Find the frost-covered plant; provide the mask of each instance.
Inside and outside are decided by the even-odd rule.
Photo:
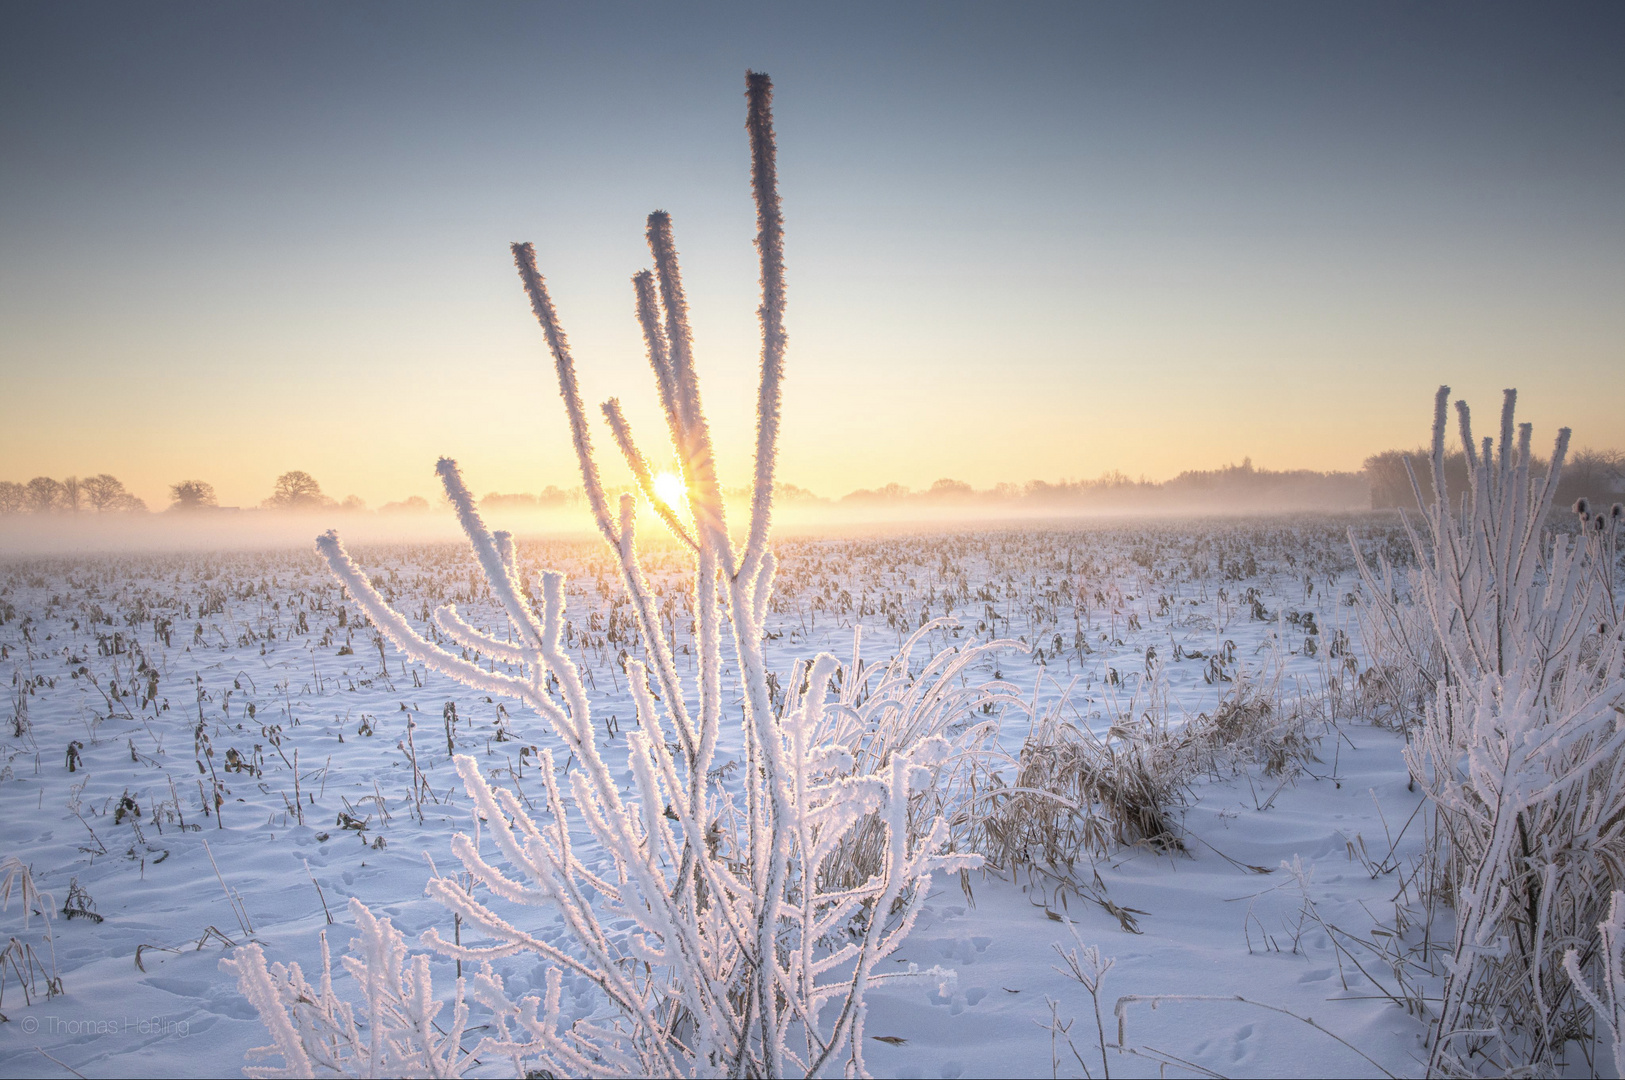
[[[1625,891],[1615,890],[1612,894],[1607,918],[1597,926],[1601,954],[1597,965],[1601,975],[1601,989],[1593,989],[1582,972],[1580,954],[1571,947],[1564,953],[1563,968],[1579,994],[1590,1007],[1601,1035],[1604,1031],[1610,1041],[1616,1074],[1625,1066]]]
[[[1361,559],[1378,647],[1402,654],[1437,680],[1433,694],[1406,750],[1410,772],[1440,814],[1447,883],[1457,914],[1431,1065],[1469,1071],[1479,1055],[1496,1068],[1544,1066],[1584,1029],[1585,1009],[1561,971],[1563,950],[1578,941],[1595,954],[1603,898],[1625,879],[1625,804],[1625,639],[1613,590],[1611,553],[1619,515],[1592,516],[1582,506],[1582,536],[1551,535],[1542,528],[1560,478],[1569,432],[1561,430],[1543,483],[1531,478],[1530,425],[1519,426],[1514,444],[1514,391],[1506,392],[1499,443],[1474,444],[1467,405],[1458,402],[1460,430],[1470,469],[1470,487],[1458,496],[1446,488],[1443,464],[1449,388],[1441,388],[1436,401],[1432,454],[1433,499],[1425,502],[1417,485],[1422,528],[1405,523],[1418,565],[1405,582],[1421,620],[1401,611],[1396,596]],[[1400,639],[1395,628],[1419,624],[1429,633]]]
[[[326,931],[320,934],[322,973],[319,987],[310,986],[298,964],[267,963],[258,944],[247,943],[220,966],[237,975],[240,991],[259,1013],[274,1041],[249,1052],[254,1057],[281,1055],[282,1067],[247,1067],[246,1074],[256,1078],[313,1076],[319,1073],[352,1076],[459,1076],[467,1062],[459,1043],[469,1017],[459,979],[449,1028],[441,1029],[434,1022],[443,1005],[434,998],[427,954],[408,956],[406,941],[388,918],[375,917],[363,903],[352,897],[348,906],[359,930],[342,962],[360,989],[360,1007],[353,1006],[335,994]]]
[[[814,737],[815,744],[847,747],[852,759],[846,774],[853,777],[883,776],[893,757],[936,737],[952,739],[955,751],[933,767],[931,781],[911,794],[908,815],[909,835],[924,836],[939,817],[949,824],[949,850],[976,850],[974,823],[988,810],[975,781],[997,755],[990,744],[1000,728],[997,719],[975,723],[972,718],[1009,707],[1024,711],[1019,692],[1007,682],[970,683],[966,675],[975,665],[1001,650],[1022,648],[1018,643],[998,640],[942,651],[915,669],[911,658],[930,634],[958,626],[948,618],[922,624],[884,665],[866,671],[860,657],[861,627],[855,628],[852,657],[841,678],[838,698],[831,702]],[[845,838],[820,871],[828,882],[851,888],[872,877],[885,863],[889,828],[882,816],[872,812]],[[794,712],[814,689],[811,667],[800,661],[794,666],[786,696],[785,712]]]
[[[650,660],[627,661],[639,729],[628,734],[630,787],[626,792],[595,746],[592,706],[576,666],[562,647],[564,576],[548,571],[528,590],[510,536],[488,531],[454,462],[442,458],[437,469],[494,596],[516,632],[512,643],[479,632],[449,604],[435,615],[436,628],[459,646],[513,665],[519,674],[483,668],[418,633],[375,589],[332,532],[318,540],[319,551],[360,608],[410,658],[483,692],[519,698],[537,711],[580,767],[562,778],[550,750],[540,754],[546,809],[534,813],[509,791],[491,787],[469,756],[455,762],[496,853],[459,834],[452,848],[483,894],[437,874],[427,891],[461,919],[463,943],[447,942],[431,929],[422,940],[443,955],[484,965],[469,993],[492,1014],[476,1054],[566,1075],[784,1075],[838,1068],[862,1075],[866,992],[882,980],[926,973],[878,970],[910,930],[932,872],[976,866],[978,857],[944,853],[949,828],[940,816],[919,818],[911,793],[953,765],[953,721],[987,696],[951,685],[962,664],[951,657],[927,664],[928,677],[907,688],[884,681],[869,710],[896,707],[887,730],[910,733],[878,753],[862,739],[863,710],[828,698],[840,662],[827,653],[798,668],[786,706],[775,710],[761,645],[776,565],[768,544],[784,350],[782,230],[776,185],[770,80],[752,72],[746,82],[762,288],[762,354],[753,496],[743,544],[730,537],[692,357],[688,314],[668,215],[651,214],[647,234],[656,269],[633,278],[638,314],[688,499],[679,509],[652,491],[650,468],[614,400],[602,407],[618,447],[666,525],[692,553],[698,672],[693,694],[681,681],[636,541],[634,498],[625,495],[612,516],[594,455],[572,355],[529,244],[512,247],[522,283],[551,351],[589,507],[615,558]],[[258,953],[244,953],[239,979],[255,982],[255,1003],[291,1052],[327,1035],[329,1021],[289,1006],[305,990],[268,974]],[[724,635],[731,640],[743,710],[744,766],[736,782],[714,764],[723,713]],[[489,962],[513,954],[535,955],[546,965],[546,992],[513,1001]],[[564,975],[594,985],[606,1008],[569,1024],[560,1017]],[[569,943],[545,941],[497,907],[549,907],[562,917]],[[591,835],[602,861],[578,848],[582,831]]]
[[[0,1004],[3,1000],[8,968],[30,1001],[39,991],[39,983],[43,982],[46,997],[53,997],[63,992],[61,979],[57,972],[53,935],[50,928],[55,902],[52,894],[40,891],[32,875],[31,868],[15,856],[8,856],[0,865],[0,911],[9,911],[13,889],[21,896],[24,928],[28,927],[34,913],[42,914],[44,921],[44,939],[49,948],[50,972],[46,971],[33,946],[11,936],[6,947],[0,950]]]

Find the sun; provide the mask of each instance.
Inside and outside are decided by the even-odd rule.
[[[661,472],[654,477],[653,484],[655,494],[661,502],[672,508],[680,508],[685,504],[687,496],[685,485],[680,477],[670,472]]]

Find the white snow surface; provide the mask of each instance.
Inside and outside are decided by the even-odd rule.
[[[0,993],[0,1076],[234,1076],[268,1034],[219,962],[232,942],[260,941],[268,957],[320,974],[318,935],[325,929],[337,958],[351,935],[346,899],[356,896],[414,939],[432,925],[450,934],[450,915],[422,894],[430,860],[452,873],[451,836],[472,826],[447,750],[446,704],[456,705],[453,744],[522,795],[538,794],[529,747],[555,744],[537,716],[411,667],[348,607],[312,550],[266,553],[84,556],[0,561],[0,671],[9,699],[0,709],[0,857],[18,856],[55,905],[49,922],[11,898],[0,927],[60,975],[62,994],[28,996],[10,966]],[[976,874],[937,881],[898,962],[957,969],[954,985],[902,981],[871,991],[866,1066],[882,1077],[1101,1075],[1102,1051],[1091,997],[1056,967],[1076,935],[1114,961],[1099,995],[1106,1044],[1120,1037],[1112,1006],[1124,995],[1244,996],[1248,1001],[1128,1002],[1122,1047],[1103,1050],[1114,1076],[1157,1075],[1157,1054],[1227,1076],[1420,1074],[1424,1022],[1385,996],[1398,985],[1372,944],[1419,942],[1424,929],[1395,917],[1420,903],[1411,875],[1423,843],[1419,796],[1408,788],[1400,734],[1343,719],[1320,742],[1317,762],[1283,780],[1256,768],[1198,779],[1179,813],[1186,853],[1124,848],[1094,867],[1112,902],[1135,911],[1139,932],[1054,882]],[[994,672],[1045,702],[1061,698],[1100,732],[1124,711],[1144,709],[1148,645],[1174,718],[1212,709],[1238,678],[1283,660],[1288,691],[1315,695],[1345,662],[1327,655],[1338,630],[1358,649],[1348,528],[1373,547],[1394,551],[1394,528],[1378,519],[1307,518],[783,540],[768,646],[774,671],[823,649],[850,658],[856,622],[868,661],[884,660],[923,618],[953,614],[964,626],[933,646],[1008,636],[1044,650],[1006,653]],[[634,715],[618,655],[638,650],[608,555],[592,544],[521,540],[521,563],[568,572],[571,652],[588,673],[596,723],[611,762]],[[358,548],[356,558],[417,627],[445,600],[498,637],[507,635],[465,547]],[[656,552],[654,578],[680,656],[693,671],[682,559]],[[512,988],[544,984],[537,962],[515,957],[501,967]],[[88,893],[102,922],[61,913],[72,883]],[[200,729],[225,792],[220,818],[204,813],[211,777]],[[584,980],[565,982],[577,1016],[599,1008]],[[717,761],[740,757],[736,709]],[[426,788],[418,820],[407,726]],[[451,994],[452,964],[435,959],[436,991]],[[1026,719],[1012,712],[1001,738],[1018,747]],[[304,825],[295,814],[295,752]],[[139,808],[117,820],[124,795]]]

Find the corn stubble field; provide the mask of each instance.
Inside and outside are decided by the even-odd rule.
[[[1440,388],[1415,511],[1405,516],[1100,523],[852,537],[770,537],[784,351],[782,244],[768,78],[746,76],[762,289],[762,361],[751,507],[730,527],[699,392],[670,216],[648,216],[651,269],[632,282],[677,473],[657,478],[613,398],[601,410],[639,491],[610,504],[568,345],[530,244],[512,246],[520,281],[551,354],[598,542],[527,541],[489,527],[453,460],[436,468],[469,545],[347,548],[333,531],[308,550],[0,562],[0,671],[9,675],[10,714],[1,736],[0,1074],[161,1075],[249,1075],[1618,1076],[1625,1030],[1625,651],[1618,538],[1625,507],[1553,509],[1569,432],[1540,467],[1508,391],[1497,438],[1475,439],[1467,405],[1456,402],[1468,483],[1446,484],[1449,388]]]
[[[925,656],[983,646],[955,685],[993,684],[999,693],[948,724],[976,745],[941,791],[955,846],[985,855],[984,868],[933,878],[912,931],[889,966],[951,969],[872,992],[864,1064],[880,1076],[1154,1074],[1161,1058],[1224,1074],[1419,1074],[1452,940],[1434,816],[1402,760],[1408,709],[1399,675],[1366,659],[1349,528],[1368,557],[1406,562],[1406,535],[1392,518],[1055,527],[867,538],[782,540],[766,638],[776,707],[796,661],[825,650],[842,658],[833,685],[860,703],[890,679],[919,684]],[[360,613],[312,552],[13,561],[0,577],[0,646],[11,692],[0,791],[9,854],[22,862],[41,898],[7,906],[5,1073],[25,1076],[53,1068],[32,1044],[86,1074],[232,1073],[266,1032],[218,961],[249,941],[317,970],[323,929],[338,952],[354,929],[344,904],[355,896],[412,938],[433,926],[458,939],[462,928],[422,892],[428,857],[447,864],[452,834],[472,831],[472,806],[450,762],[460,752],[531,808],[544,796],[540,750],[558,748],[532,709],[477,693],[402,657]],[[627,732],[638,728],[625,661],[643,646],[612,558],[599,544],[520,542],[519,566],[568,572],[565,646],[600,703],[597,740],[615,775],[627,781]],[[452,602],[474,626],[507,640],[512,632],[467,549],[405,546],[357,552],[375,587],[433,639],[433,609]],[[650,555],[650,582],[680,670],[692,672],[698,647],[686,556],[673,546]],[[605,1003],[579,975],[560,985],[565,1018],[594,1018]],[[1178,1001],[1110,1010],[1125,995],[1240,995],[1258,1002]],[[505,964],[508,980],[543,988],[544,964],[522,955]],[[1112,965],[1094,999],[1066,959]],[[736,735],[718,751],[717,774],[736,779],[744,753]],[[536,934],[563,940],[560,915],[531,911]],[[1568,1046],[1569,1071],[1590,1072],[1587,1046]],[[500,672],[512,665],[470,652],[471,661]],[[915,637],[910,665],[886,668]]]
[[[997,723],[950,792],[956,844],[993,857],[988,868],[936,880],[901,960],[960,968],[958,982],[912,981],[870,1004],[874,1034],[908,1040],[869,1048],[869,1067],[887,1073],[934,1053],[930,1074],[996,1062],[1019,1073],[1049,1071],[1048,999],[1093,1032],[1092,1008],[1052,968],[1051,943],[1075,946],[1059,917],[1120,962],[1108,992],[1213,992],[1317,973],[1343,996],[1379,993],[1356,969],[1345,993],[1328,931],[1303,919],[1304,901],[1328,887],[1342,913],[1350,880],[1382,911],[1416,873],[1412,811],[1395,733],[1347,723],[1362,703],[1350,591],[1358,587],[1341,522],[1299,522],[784,541],[766,636],[777,706],[795,661],[825,650],[843,658],[834,682],[876,693],[892,657],[919,634],[904,681],[918,682],[925,656],[990,644],[949,688],[993,683],[1003,692],[949,723],[953,730]],[[558,748],[533,710],[479,694],[403,658],[355,608],[312,552],[22,562],[5,568],[0,646],[12,674],[1,795],[9,848],[51,900],[29,925],[15,904],[4,1004],[12,1028],[25,1017],[160,1019],[155,1031],[105,1035],[42,1022],[40,1044],[82,1071],[158,1073],[185,1059],[229,1072],[265,1034],[217,960],[250,939],[313,968],[328,913],[342,941],[350,896],[375,906],[411,937],[448,919],[422,892],[425,852],[445,864],[452,833],[470,831],[472,807],[449,759],[471,753],[485,776],[534,807],[544,794],[539,751]],[[601,752],[624,781],[627,730],[638,728],[625,660],[643,647],[612,559],[598,544],[520,543],[520,566],[568,571],[566,647],[599,702]],[[357,553],[376,587],[432,639],[432,611],[450,602],[475,626],[507,640],[512,632],[467,549],[402,547]],[[651,561],[650,580],[681,671],[692,674],[698,647],[684,557],[670,549]],[[1305,796],[1358,823],[1339,829],[1326,813],[1285,890],[1279,865],[1301,824]],[[1205,875],[1245,900],[1193,934],[1187,890]],[[1197,948],[1222,978],[1144,952],[1160,936],[1162,949]],[[562,988],[567,1016],[592,1016],[595,989],[577,977]],[[715,773],[736,777],[744,751],[737,738],[719,749]],[[1397,550],[1395,528],[1360,522],[1367,544]],[[971,1020],[988,1017],[966,1046],[932,1046]],[[1366,757],[1382,761],[1385,798],[1370,798]],[[1238,1014],[1214,1033],[1223,1042],[1262,1018]],[[18,1075],[49,1064],[8,1053]],[[541,977],[533,960],[514,967],[521,980]],[[558,917],[542,917],[539,932],[556,937]],[[469,653],[491,671],[510,665]],[[1137,979],[1137,961],[1163,977]]]

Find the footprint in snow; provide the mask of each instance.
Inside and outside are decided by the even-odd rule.
[[[1235,1045],[1232,1051],[1232,1057],[1234,1061],[1241,1061],[1247,1054],[1246,1042],[1252,1036],[1254,1029],[1252,1024],[1246,1024],[1236,1032]]]
[[[157,976],[153,976],[140,980],[145,984],[174,995],[182,997],[204,997],[210,989],[210,984],[202,980]]]

